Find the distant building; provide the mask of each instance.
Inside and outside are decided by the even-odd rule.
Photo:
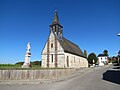
[[[83,53],[79,47],[79,46],[68,40],[64,37],[63,36],[63,32],[62,28],[63,28],[60,24],[58,17],[57,11],[55,11],[55,15],[52,23],[50,26],[50,33],[47,41],[42,52],[42,67],[46,67],[55,68],[55,67],[62,68],[73,68],[88,67],[88,62]]]
[[[98,62],[99,66],[105,66],[103,65],[108,64],[108,56],[106,56],[103,54],[99,54],[98,57]]]

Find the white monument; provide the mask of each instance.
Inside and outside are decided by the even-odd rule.
[[[27,49],[26,53],[25,54],[25,59],[24,64],[20,67],[25,68],[30,68],[31,67],[30,60],[31,55],[30,51],[31,47],[30,46],[30,42],[28,42],[27,46],[26,50]]]
[[[95,60],[93,58],[93,66],[95,66]]]

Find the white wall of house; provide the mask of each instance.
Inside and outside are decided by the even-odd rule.
[[[98,58],[98,62],[99,66],[104,66],[107,61],[108,63],[108,57],[106,56],[99,56]]]

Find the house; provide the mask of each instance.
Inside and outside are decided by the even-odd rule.
[[[104,65],[108,64],[108,56],[106,56],[103,54],[99,54],[98,57],[98,62],[99,66],[104,66]]]
[[[54,68],[58,67],[56,68],[73,68],[88,67],[88,62],[86,58],[81,50],[78,45],[74,44],[74,43],[67,39],[63,36],[63,26],[60,24],[57,12],[56,10],[55,13],[54,18],[51,25],[50,26],[50,31],[48,39],[43,49],[42,54],[42,67]]]

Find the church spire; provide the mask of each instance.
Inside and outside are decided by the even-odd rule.
[[[55,10],[54,18],[52,22],[52,25],[56,24],[60,24],[57,12],[57,10]]]
[[[60,24],[58,17],[57,11],[55,10],[54,18],[51,25],[50,24],[50,29],[58,38],[62,38],[62,28],[63,28]]]

